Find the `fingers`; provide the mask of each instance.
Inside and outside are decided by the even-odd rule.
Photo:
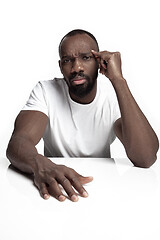
[[[80,196],[84,197],[88,197],[88,193],[87,192],[82,185],[90,182],[93,180],[93,177],[84,177],[75,172],[76,173],[75,175],[70,173],[65,176],[64,175],[60,176],[60,175],[54,180],[50,183],[49,190],[50,194],[59,200],[63,202],[65,197],[62,193],[60,189],[59,184],[61,185],[69,197],[73,202],[77,202],[79,199],[77,194],[74,190],[75,188],[80,195]],[[73,188],[74,186],[74,189]]]
[[[74,191],[75,188],[80,195],[80,196],[84,197],[88,197],[88,193],[87,192],[82,185],[83,184],[91,182],[93,179],[93,177],[84,177],[80,175],[74,171],[73,170],[74,174],[66,174],[66,176],[61,178],[57,179],[58,181],[62,186],[72,201],[76,202],[78,199],[77,193]],[[74,190],[73,188],[74,187]]]
[[[80,196],[84,197],[88,197],[88,193],[87,192],[82,185],[81,181],[78,174],[75,176],[76,175],[72,175],[68,176],[70,183],[77,191],[80,195]]]
[[[61,176],[63,177],[60,177],[57,179],[58,181],[64,189],[67,194],[71,200],[75,202],[78,201],[78,197],[77,194],[72,187],[71,183],[65,176]]]
[[[91,50],[91,51],[96,58],[100,58],[101,56],[100,52],[94,51],[96,50]]]
[[[115,54],[113,53],[108,51],[104,51],[98,52],[94,50],[91,50],[92,54],[97,58],[103,58],[103,60],[106,60],[110,58],[112,54]]]
[[[62,201],[64,201],[66,198],[62,193],[59,186],[55,180],[56,179],[52,179],[52,182],[51,180],[50,185],[48,184],[46,184],[42,182],[35,182],[35,184],[38,188],[41,196],[46,200],[50,198],[50,195],[54,196],[57,200]]]
[[[70,180],[73,186],[79,193],[82,197],[88,197],[88,193],[87,192],[82,185],[79,180],[80,179],[78,179],[74,177],[75,178],[73,178]]]
[[[109,60],[110,54],[109,52],[105,51],[105,59],[104,56],[104,52],[97,52],[93,50],[91,50],[92,53],[97,60],[99,64],[100,72],[100,73],[105,74],[107,67],[107,61]]]
[[[47,184],[42,183],[40,187],[39,188],[40,194],[43,198],[47,200],[48,198],[49,200],[50,194],[48,192],[46,185]]]
[[[68,178],[64,176],[57,178],[57,181],[54,179],[51,180],[49,184],[42,183],[38,184],[39,192],[40,190],[40,194],[45,200],[49,199],[50,195],[51,195],[60,201],[65,201],[66,199],[66,195],[65,197],[61,190],[59,184],[61,184],[61,185],[69,197],[73,202],[77,202],[79,199],[77,194],[74,190],[75,188],[80,195],[80,196],[84,197],[88,197],[88,193],[87,192],[82,185],[90,182],[93,180],[93,177],[84,177],[80,175],[75,176],[68,176]],[[73,188],[74,186],[74,189]]]
[[[87,191],[84,189],[83,184],[91,182],[93,179],[93,177],[84,177],[71,168],[61,165],[53,165],[52,171],[48,170],[45,174],[41,171],[36,174],[34,180],[35,183],[38,188],[41,195],[44,199],[49,199],[50,195],[54,197],[58,200],[63,202],[66,198],[66,197],[62,192],[62,190],[64,190],[68,196],[73,202],[77,202],[79,198],[78,199],[78,195],[82,196],[83,197],[87,197],[88,195]]]
[[[121,66],[121,56],[120,52],[111,52],[105,51],[97,52],[93,50],[91,50],[92,53],[97,60],[98,64],[99,62],[100,73],[104,74],[107,78],[109,78],[111,82],[116,81],[123,78]]]
[[[64,201],[66,198],[61,191],[60,187],[56,180],[54,179],[53,178],[49,184],[48,191],[49,189],[50,194],[58,200],[60,201]]]

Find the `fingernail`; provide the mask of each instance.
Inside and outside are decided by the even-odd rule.
[[[63,201],[67,198],[65,196],[61,195],[58,197],[59,201]]]
[[[84,191],[82,195],[84,197],[88,197],[88,193]]]
[[[72,201],[77,202],[79,200],[77,196],[76,195],[72,195],[71,198]]]
[[[89,179],[90,177],[93,181],[93,176],[89,176]]]
[[[43,196],[45,200],[49,199],[50,196],[48,194],[44,194],[44,196]]]

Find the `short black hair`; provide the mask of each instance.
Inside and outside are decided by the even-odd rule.
[[[97,41],[93,34],[92,34],[89,32],[85,30],[80,29],[76,29],[74,30],[73,30],[67,33],[61,40],[59,46],[59,54],[60,56],[61,46],[61,45],[63,41],[66,37],[69,37],[74,36],[78,34],[86,34],[92,38],[95,42],[97,46],[99,52],[99,46]]]

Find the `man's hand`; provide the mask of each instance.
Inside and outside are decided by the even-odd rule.
[[[112,81],[116,81],[120,79],[123,79],[121,67],[121,57],[119,52],[109,52],[107,51],[97,52],[93,50],[91,51],[94,56],[97,60],[99,64],[100,72],[110,79],[111,83]]]
[[[62,192],[62,190],[59,184],[61,185],[71,200],[75,202],[78,201],[78,195],[74,189],[76,189],[80,196],[85,197],[89,196],[88,195],[88,194],[82,185],[91,182],[93,179],[93,177],[84,177],[80,175],[74,170],[70,168],[63,165],[57,165],[47,158],[41,155],[38,155],[36,161],[36,165],[34,175],[34,181],[39,190],[41,195],[44,199],[48,199],[51,195],[60,201],[65,201],[66,197]]]

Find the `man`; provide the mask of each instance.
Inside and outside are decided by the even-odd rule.
[[[135,101],[122,74],[121,67],[121,58],[119,52],[111,52],[105,51],[99,52],[98,44],[94,36],[88,32],[83,30],[74,30],[64,36],[60,43],[59,48],[60,59],[59,64],[64,79],[55,79],[51,81],[47,81],[39,82],[33,90],[27,103],[16,119],[15,126],[7,151],[7,156],[13,165],[22,171],[33,174],[35,184],[38,188],[42,197],[47,200],[51,194],[60,201],[64,201],[66,197],[62,192],[59,186],[60,183],[72,201],[77,201],[78,197],[73,188],[73,186],[82,197],[87,197],[88,194],[82,185],[91,181],[93,177],[84,177],[80,175],[72,169],[62,165],[56,165],[46,157],[110,157],[110,145],[117,136],[124,146],[127,155],[134,165],[140,167],[149,167],[156,161],[156,155],[159,146],[157,137],[144,115]],[[35,146],[43,136],[44,142],[44,146],[45,156],[38,154]],[[117,97],[118,105],[112,95],[107,89],[107,81],[110,80]],[[98,73],[98,68],[104,76],[103,80],[97,79]],[[120,113],[116,109],[119,104]]]

